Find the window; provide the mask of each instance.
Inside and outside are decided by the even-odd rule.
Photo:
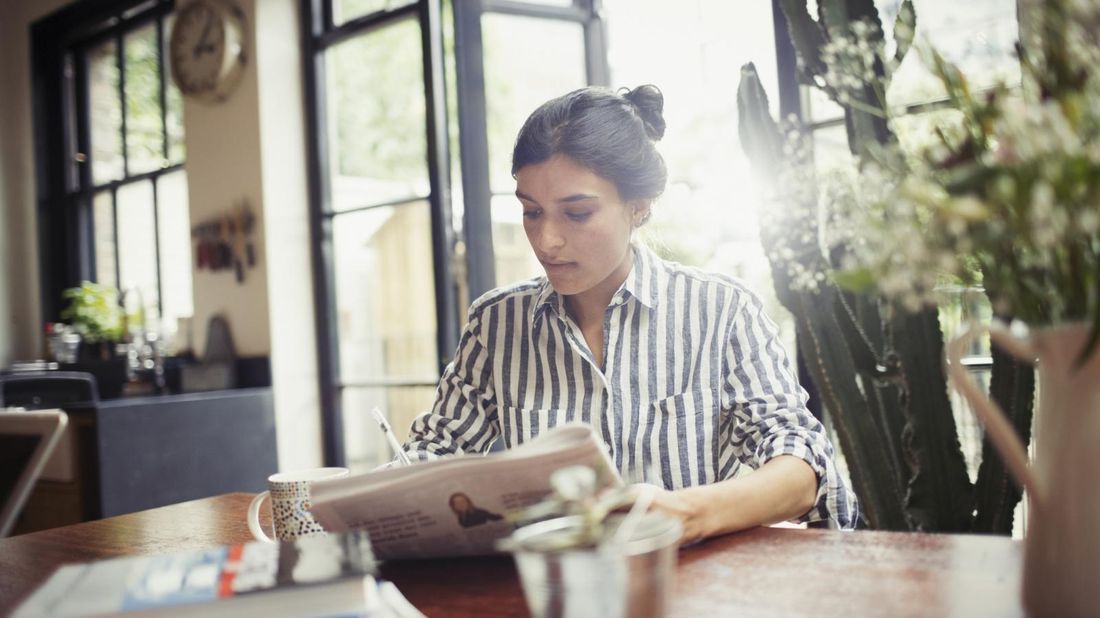
[[[317,264],[322,301],[320,347],[326,459],[360,469],[371,468],[387,458],[388,448],[369,411],[376,406],[385,412],[401,434],[416,414],[430,407],[440,369],[441,348],[457,345],[453,278],[439,264],[449,264],[451,251],[449,190],[441,64],[430,59],[441,57],[440,16],[437,3],[369,0],[311,2],[319,21],[312,23],[307,78],[311,93],[310,127],[315,131],[311,164],[316,180],[312,203]]]
[[[652,219],[640,232],[659,254],[682,263],[742,278],[764,301],[767,314],[779,323],[787,351],[795,352],[793,322],[774,294],[769,266],[759,237],[757,219],[761,207],[749,162],[742,149],[738,133],[737,91],[739,66],[753,61],[773,104],[772,115],[777,115],[777,81],[772,10],[770,2],[729,2],[722,0],[699,0],[674,7],[661,0],[604,0],[611,84],[617,88],[652,83],[662,89],[665,99],[666,134],[657,146],[669,167],[667,190],[654,206]]]
[[[591,83],[589,30],[595,13],[569,2],[470,2],[354,0],[309,0],[311,15],[306,79],[311,109],[314,241],[319,303],[321,376],[327,462],[366,470],[390,459],[389,449],[369,411],[376,406],[385,413],[401,438],[416,416],[431,407],[440,373],[455,351],[468,302],[500,281],[534,275],[508,172],[512,142],[521,122],[535,105],[566,88]],[[467,87],[484,79],[484,89]]]
[[[83,165],[72,193],[75,208],[90,213],[93,247],[87,268],[95,281],[118,288],[137,327],[174,330],[177,319],[192,315],[190,236],[185,174],[181,96],[169,77],[165,65],[166,38],[172,22],[166,4],[149,11],[123,19],[103,33],[71,46],[71,60],[74,74],[73,107],[76,111],[77,157]]]
[[[192,316],[191,247],[181,97],[166,71],[166,43],[173,19],[171,0],[136,1],[114,0],[91,10],[73,6],[35,24],[33,35],[36,62],[35,119],[39,133],[40,227],[43,231],[42,247],[44,319],[49,322],[59,318],[62,290],[87,279],[119,289],[133,328],[173,332],[179,318]]]

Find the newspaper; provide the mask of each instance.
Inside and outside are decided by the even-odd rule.
[[[489,455],[460,455],[316,483],[311,487],[312,515],[325,529],[333,532],[365,528],[378,557],[388,559],[481,555],[495,553],[493,542],[512,533],[513,526],[504,515],[538,502],[551,492],[550,474],[568,465],[587,465],[595,470],[599,488],[623,485],[605,447],[588,424],[571,423],[548,430],[536,438],[507,451]]]

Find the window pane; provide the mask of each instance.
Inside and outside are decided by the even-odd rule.
[[[162,176],[157,180],[158,224],[158,233],[160,245],[160,264],[162,299],[162,327],[166,332],[175,332],[178,318],[193,316],[192,260],[188,196],[185,172],[180,171]]]
[[[855,169],[855,160],[849,149],[847,135],[847,130],[845,124],[838,124],[814,131],[812,135],[812,149],[815,167],[818,172],[825,173],[831,170],[846,169]]]
[[[404,19],[399,23],[335,46],[326,56],[331,178],[333,208],[337,211],[404,198],[424,196],[429,192],[426,157],[425,105],[418,23]]]
[[[155,24],[150,24],[124,35],[125,65],[126,134],[128,174],[133,175],[159,169],[163,164],[163,130],[161,122],[160,76]]]
[[[968,77],[972,88],[986,88],[1002,80],[1010,84],[1019,83],[1020,71],[1013,47],[1019,38],[1016,15],[1016,0],[976,0],[972,2],[959,2],[952,0],[914,0],[917,29],[913,50],[930,43],[948,60],[958,65]],[[911,104],[944,98],[946,94],[939,81],[928,70],[917,53],[910,51],[894,76],[886,98],[891,106]],[[887,40],[887,54],[893,54],[892,27],[902,0],[875,0],[881,16]]]
[[[338,25],[356,18],[378,11],[395,9],[412,3],[412,0],[335,0],[332,7],[334,24]]]
[[[128,312],[142,311],[142,315],[131,316],[130,328],[154,327],[157,314],[156,243],[154,220],[153,186],[150,181],[128,184],[119,188],[117,193],[118,241],[120,288],[126,294],[125,303]]]
[[[415,386],[411,387],[370,387],[344,388],[342,396],[342,406],[347,464],[354,472],[366,472],[393,459],[393,452],[370,411],[373,407],[378,407],[387,416],[397,438],[402,443],[407,437],[409,428],[417,415],[431,409],[435,399],[435,386]]]
[[[493,193],[511,193],[516,188],[511,173],[511,157],[516,135],[529,114],[544,101],[586,85],[583,30],[581,24],[498,14],[485,14],[482,19],[490,176]]]
[[[336,216],[333,220],[335,282],[341,380],[347,382],[393,378],[431,382],[438,378],[434,284],[428,202],[418,202],[396,207],[382,207]]]
[[[832,100],[819,88],[807,86],[800,86],[800,91],[803,95],[804,117],[810,122],[822,122],[837,119],[843,119],[845,109]]]
[[[492,228],[496,278],[499,285],[504,285],[528,279],[544,274],[544,270],[534,256],[523,227],[522,208],[518,200],[512,195],[501,195],[492,197]]]
[[[115,263],[116,265],[114,219],[111,193],[107,191],[96,193],[93,203],[94,231],[94,242],[96,266],[96,281],[101,284],[112,287],[117,287]]]
[[[91,49],[87,55],[88,68],[89,110],[92,170],[93,182],[98,185],[122,177],[123,169],[121,134],[122,111],[118,88],[120,78],[117,60],[117,48],[113,40]]]
[[[762,208],[756,179],[738,139],[737,85],[736,67],[753,61],[770,100],[773,117],[778,115],[777,76],[771,2],[730,2],[726,0],[699,0],[677,4],[674,11],[666,0],[604,0],[607,20],[612,87],[633,87],[648,83],[656,84],[664,93],[667,132],[657,146],[667,165],[669,176],[667,189],[654,206],[652,220],[640,229],[640,236],[662,255],[684,263],[740,277],[764,299],[766,312],[783,327],[785,343],[793,340],[793,324],[774,295],[769,266],[758,236],[758,215]]]
[[[166,64],[164,77],[165,85],[165,106],[169,164],[175,164],[182,163],[186,156],[184,138],[182,100],[180,91],[168,74],[169,69]],[[165,18],[164,33],[164,45],[168,46],[169,34],[172,30],[175,19],[174,15],[170,15]],[[162,49],[162,56],[168,58],[167,49]]]

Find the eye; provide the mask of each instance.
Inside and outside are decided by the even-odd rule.
[[[587,220],[591,217],[592,213],[590,212],[569,212],[566,216],[571,220],[575,222],[583,222]]]
[[[538,218],[542,214],[542,210],[537,208],[525,208],[523,211],[523,219],[533,220]]]

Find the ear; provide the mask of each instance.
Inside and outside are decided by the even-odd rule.
[[[633,226],[636,228],[644,224],[649,218],[651,214],[651,200],[638,199],[627,202],[632,211],[632,216]]]

